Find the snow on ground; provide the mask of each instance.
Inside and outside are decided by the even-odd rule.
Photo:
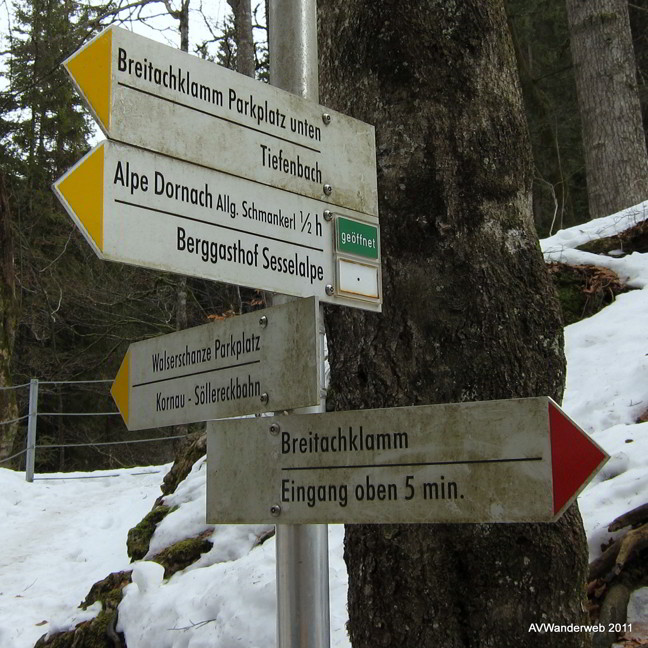
[[[125,542],[127,530],[138,523],[150,510],[159,492],[159,485],[169,466],[92,473],[93,479],[73,479],[89,473],[66,473],[67,480],[38,480],[31,484],[25,481],[24,474],[0,468],[0,648],[30,648],[43,633],[71,623],[71,616],[80,612],[77,607],[87,594],[92,584],[112,572],[126,568],[129,562]]]
[[[565,328],[565,349],[567,357],[567,378],[563,409],[607,451],[611,458],[578,499],[587,534],[591,560],[601,554],[601,544],[623,533],[609,533],[606,528],[617,516],[648,502],[648,422],[638,423],[639,416],[648,413],[648,254],[635,253],[615,257],[592,254],[574,248],[596,238],[612,236],[648,218],[648,201],[630,209],[562,231],[540,243],[547,261],[559,261],[572,264],[591,264],[610,268],[636,290],[617,296],[615,301],[595,315]]]
[[[0,648],[31,648],[41,634],[67,628],[98,612],[96,605],[84,615],[77,607],[93,584],[113,571],[131,568],[125,546],[127,532],[151,509],[167,467],[88,473],[89,479],[73,479],[83,474],[49,475],[68,479],[25,482],[23,474],[0,468]],[[635,208],[564,231],[541,243],[547,260],[604,265],[616,271],[638,290],[622,295],[602,312],[566,328],[567,386],[563,408],[613,457],[578,498],[593,559],[600,554],[600,545],[609,539],[608,524],[619,515],[648,501],[648,423],[636,423],[638,416],[648,409],[648,255],[603,257],[573,249],[586,241],[617,233],[648,216],[648,202]],[[162,567],[146,559],[134,564],[133,583],[127,586],[120,608],[118,629],[125,632],[129,648],[252,648],[275,645],[275,538],[255,546],[267,527],[257,525],[207,526],[204,522],[205,500],[205,459],[198,461],[187,479],[165,503],[179,507],[165,518],[156,531],[148,558],[176,541],[211,529],[212,548],[195,564],[164,581]],[[349,648],[345,629],[347,577],[342,555],[343,527],[329,526],[332,647]],[[632,598],[630,622],[647,621],[648,587]]]
[[[0,648],[31,648],[42,634],[67,629],[99,613],[99,605],[93,606],[87,615],[77,608],[95,582],[116,571],[133,568],[126,553],[126,533],[149,512],[160,493],[159,486],[169,466],[133,469],[47,475],[58,479],[25,483],[24,474],[0,468]],[[214,546],[198,562],[164,582],[162,567],[145,559],[134,564],[133,583],[127,587],[120,611],[118,630],[125,631],[129,648],[230,648],[274,645],[276,618],[275,595],[275,538],[251,550],[267,527],[258,525],[226,525],[212,527],[205,526],[205,462],[202,458],[174,494],[166,498],[166,503],[177,507],[159,526],[152,542],[152,552],[211,527]],[[343,526],[329,526],[332,647],[349,648],[345,630],[347,575],[342,556]]]
[[[599,218],[558,232],[554,235],[540,241],[542,250],[546,260],[560,261],[553,255],[558,255],[562,252],[566,252],[591,241],[610,237],[621,233],[648,218],[648,201],[639,204],[606,217]],[[600,262],[601,257],[597,257]]]

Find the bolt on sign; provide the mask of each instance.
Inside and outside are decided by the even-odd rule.
[[[111,392],[128,429],[134,430],[204,421],[215,418],[230,417],[316,405],[320,399],[318,378],[319,348],[317,337],[317,299],[308,298],[142,341],[130,345],[112,387]]]

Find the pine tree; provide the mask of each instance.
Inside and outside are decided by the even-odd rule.
[[[10,41],[10,59],[8,77],[10,92],[18,112],[13,123],[11,138],[15,161],[22,161],[24,175],[30,179],[30,189],[52,181],[88,149],[87,140],[91,132],[91,122],[81,107],[81,101],[69,82],[61,64],[64,58],[78,47],[87,36],[89,15],[87,11],[79,15],[76,3],[69,0],[30,0],[16,5],[15,25]]]
[[[10,85],[2,103],[12,110],[4,114],[3,164],[10,205],[11,231],[15,245],[16,315],[15,344],[9,359],[12,382],[24,383],[33,377],[43,380],[113,379],[129,341],[174,329],[173,285],[168,276],[99,261],[52,193],[51,184],[88,151],[92,122],[61,63],[92,35],[105,8],[88,8],[70,0],[22,0],[16,7],[6,75]],[[71,417],[39,417],[39,440],[60,442],[91,441],[124,433],[123,425],[115,418],[80,420]],[[58,384],[41,390],[41,411],[64,412],[113,410],[106,385],[95,387],[83,394]],[[97,451],[69,451],[65,456],[62,450],[55,453],[39,452],[37,469],[62,469],[74,453],[78,466],[96,467]],[[24,448],[24,431],[14,441],[14,453]],[[130,464],[135,456],[128,451],[123,455]],[[170,455],[156,455],[165,462]],[[27,404],[23,401],[19,410],[24,412]],[[142,450],[150,456],[150,447]]]
[[[38,271],[39,257],[44,263],[50,249],[60,243],[59,236],[52,231],[50,225],[56,221],[61,222],[49,187],[54,178],[59,174],[87,149],[87,137],[90,131],[89,121],[80,110],[79,102],[59,65],[67,48],[73,47],[80,34],[73,27],[78,14],[72,2],[55,2],[51,0],[33,0],[16,4],[14,28],[8,39],[8,63],[4,74],[8,87],[0,96],[1,118],[0,171],[2,175],[2,265],[1,282],[3,322],[0,344],[0,370],[3,386],[11,383],[14,345],[19,321],[44,280]],[[17,426],[3,426],[0,430],[0,456],[9,454],[16,435]],[[15,398],[4,403],[1,414],[3,419],[13,419],[18,410]],[[82,18],[87,29],[87,13]]]

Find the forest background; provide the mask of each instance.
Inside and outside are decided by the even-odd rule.
[[[113,380],[129,343],[263,306],[263,295],[254,290],[102,262],[97,258],[52,194],[51,184],[86,153],[96,137],[93,123],[60,63],[104,27],[115,23],[139,30],[147,26],[154,31],[146,34],[241,72],[251,57],[238,45],[234,16],[224,3],[203,3],[198,0],[119,0],[105,4],[64,0],[5,0],[0,5],[7,27],[1,47],[0,119],[0,387],[24,385],[32,378],[56,383],[41,387],[39,410],[43,412],[114,412],[108,383],[70,384],[66,381]],[[534,158],[533,211],[538,236],[544,237],[595,216],[588,201],[585,149],[572,56],[567,6],[564,0],[506,0],[508,17],[516,52]],[[182,443],[39,448],[36,471],[104,468],[167,462]],[[91,444],[132,438],[118,416],[86,417],[81,425],[71,416],[39,416],[39,444]],[[628,4],[638,94],[644,133],[648,131],[648,0],[636,0]],[[249,14],[255,45],[247,72],[267,80],[267,41],[264,4],[252,4]],[[20,422],[0,427],[0,459],[17,454],[12,466],[23,468],[26,426]],[[26,412],[28,388],[0,391],[0,420],[14,420]],[[138,433],[138,438],[176,435],[179,431],[166,429]],[[230,8],[240,12],[244,2],[228,0]],[[179,433],[193,433],[201,428],[197,426]]]

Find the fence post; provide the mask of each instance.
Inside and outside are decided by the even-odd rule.
[[[30,379],[29,400],[28,428],[27,435],[26,462],[26,469],[25,473],[26,481],[33,482],[34,474],[35,456],[36,434],[38,407],[38,379]]]

